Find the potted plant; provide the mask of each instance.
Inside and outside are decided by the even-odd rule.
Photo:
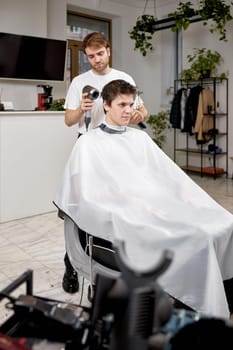
[[[153,46],[151,42],[152,38],[153,35],[156,30],[155,26],[156,20],[155,16],[149,15],[144,15],[138,17],[135,25],[131,31],[129,31],[130,38],[136,41],[135,42],[134,50],[138,50],[143,54],[141,55],[146,56],[147,52],[153,50]]]
[[[166,140],[165,130],[170,128],[169,117],[170,113],[169,110],[164,110],[162,111],[161,111],[156,114],[151,114],[148,118],[146,122],[150,125],[152,130],[153,136],[152,138],[155,143],[161,148],[162,148]]]
[[[203,21],[203,25],[207,25],[207,21],[211,19],[210,31],[211,33],[215,32],[219,32],[220,36],[219,40],[227,41],[226,36],[226,29],[225,27],[227,22],[233,19],[233,18],[230,11],[230,5],[227,5],[224,0],[200,0],[200,7],[198,13],[202,19]]]
[[[57,99],[53,101],[48,110],[51,111],[64,111],[65,109],[64,107],[65,99],[63,98],[59,99]]]
[[[218,66],[224,61],[220,53],[216,51],[212,51],[206,48],[193,48],[193,54],[187,55],[187,61],[191,64],[190,68],[182,70],[180,75],[180,79],[187,81],[188,80],[195,80],[207,78],[211,76],[217,76],[218,70]],[[218,76],[222,78],[226,77],[225,73],[218,75]]]

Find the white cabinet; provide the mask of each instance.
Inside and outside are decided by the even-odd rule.
[[[25,217],[41,214],[55,210],[54,206],[52,203],[56,192],[68,157],[77,138],[76,126],[69,128],[64,124],[64,112],[47,112],[0,112],[0,222],[4,222]]]

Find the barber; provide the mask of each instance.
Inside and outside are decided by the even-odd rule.
[[[114,69],[109,66],[110,54],[110,45],[105,36],[102,33],[94,32],[87,35],[83,41],[83,50],[91,67],[91,69],[86,72],[75,77],[72,81],[68,90],[65,102],[65,106],[66,110],[65,115],[65,122],[68,127],[77,124],[79,136],[91,129],[96,127],[103,122],[103,103],[101,98],[93,99],[89,97],[89,93],[84,91],[86,86],[90,86],[101,92],[104,85],[113,80],[122,79],[135,86],[136,85],[132,77],[125,72]],[[63,289],[69,293],[74,293],[78,291],[79,287],[77,272],[73,268],[66,253],[64,258],[66,270],[63,279]],[[142,126],[148,114],[148,112],[139,96],[129,124]],[[88,112],[91,116],[88,125],[85,122],[85,117]]]

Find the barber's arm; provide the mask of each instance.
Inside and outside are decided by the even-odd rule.
[[[77,123],[81,119],[84,114],[84,112],[81,108],[81,106],[76,109],[77,110],[66,109],[65,116],[65,123],[67,126],[71,126]]]
[[[81,105],[76,109],[75,110],[67,108],[65,114],[65,124],[68,126],[72,126],[80,121],[81,119],[84,115],[86,111],[92,109],[94,104],[94,101],[88,98],[87,97],[88,93],[84,93],[82,96]]]

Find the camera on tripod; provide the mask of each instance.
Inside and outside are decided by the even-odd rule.
[[[87,86],[84,86],[82,92],[84,93],[88,93],[87,98],[91,99],[92,100],[96,100],[99,96],[99,91],[95,88],[89,85],[85,85]]]

